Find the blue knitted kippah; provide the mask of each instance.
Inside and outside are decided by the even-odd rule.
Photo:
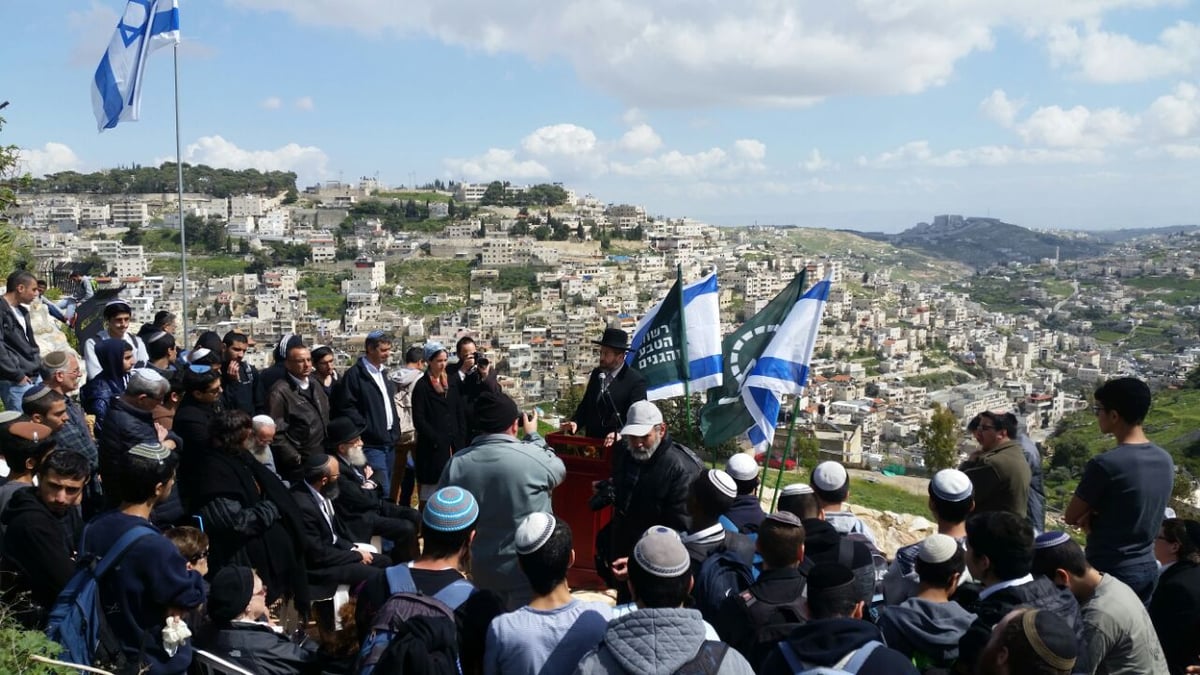
[[[1058,546],[1067,543],[1071,539],[1065,532],[1057,531],[1048,531],[1038,536],[1035,540],[1035,549],[1039,550]]]
[[[439,490],[428,500],[423,516],[423,522],[425,526],[438,531],[449,532],[464,530],[474,524],[479,514],[479,507],[475,498],[470,492],[454,485]]]

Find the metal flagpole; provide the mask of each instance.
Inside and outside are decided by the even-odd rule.
[[[181,253],[182,303],[181,315],[182,339],[186,344],[190,344],[188,329],[188,308],[187,296],[188,290],[186,231],[183,198],[183,176],[180,125],[179,84],[179,77],[178,54],[179,45],[177,41],[173,46],[174,64],[175,132],[177,160],[178,213],[179,219]]]
[[[782,479],[786,466],[786,462],[791,452],[796,418],[798,414],[800,400],[800,396],[796,395],[794,400],[791,417],[788,427],[788,434],[784,450],[780,461],[780,465],[774,487],[774,494],[772,499],[771,510],[773,512],[777,503]],[[766,462],[769,468],[770,449],[768,447]]]
[[[683,384],[685,403],[685,418],[690,431],[693,421],[691,412],[690,387],[690,367],[687,342],[685,303],[683,291],[682,266],[677,263],[677,278],[676,283],[679,289],[680,313],[680,353],[683,360]],[[713,462],[715,468],[716,460],[714,448]]]

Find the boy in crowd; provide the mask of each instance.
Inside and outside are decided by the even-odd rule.
[[[1009,612],[995,627],[981,657],[977,673],[981,675],[1067,675],[1080,672],[1077,666],[1077,647],[1071,627],[1063,619],[1052,612],[1024,607]]]
[[[930,667],[947,668],[958,659],[958,641],[977,617],[950,599],[954,594],[965,569],[965,553],[957,540],[945,534],[934,534],[919,544],[915,570],[919,578],[917,593],[897,605],[888,607],[877,622],[887,645],[913,659],[915,665],[923,670]]]
[[[738,452],[731,456],[727,463],[726,471],[735,482],[737,489],[737,495],[724,516],[737,531],[748,534],[755,532],[766,515],[757,496],[757,491],[759,484],[759,468],[753,457],[747,454]]]
[[[875,537],[863,521],[849,511],[844,510],[844,503],[850,495],[849,477],[845,469],[839,462],[827,461],[819,464],[812,470],[810,483],[826,519],[840,534],[862,533],[873,546],[877,546]]]
[[[569,672],[589,650],[594,649],[603,637],[612,612],[605,603],[583,602],[572,597],[567,581],[567,572],[575,559],[570,528],[566,523],[547,513],[535,512],[524,519],[514,534],[519,567],[529,580],[534,596],[529,605],[495,618],[488,629],[485,653],[485,675],[532,675]]]
[[[1168,666],[1152,622],[1144,606],[1131,589],[1113,575],[1103,574],[1087,563],[1083,550],[1066,533],[1050,531],[1037,538],[1032,573],[1050,578],[1058,587],[1069,589],[1079,603],[1083,622],[1085,660],[1095,672],[1131,675],[1146,673],[1167,673]]]
[[[974,508],[972,483],[965,474],[955,469],[944,469],[935,474],[928,487],[929,498],[928,506],[937,523],[938,533],[950,536],[962,545],[966,538],[965,520]],[[892,562],[882,581],[882,590],[887,605],[896,605],[917,594],[919,580],[915,566],[922,544],[917,543],[898,549]],[[960,575],[959,583],[972,579],[969,574]]]
[[[686,667],[697,668],[701,663],[710,666],[705,672],[721,675],[748,675],[753,672],[745,658],[725,643],[706,639],[706,625],[698,610],[684,608],[692,585],[690,555],[675,531],[663,526],[656,526],[649,529],[635,545],[628,562],[628,583],[639,610],[617,617],[610,624],[599,647],[585,655],[575,671],[576,675],[663,673],[676,672]]]

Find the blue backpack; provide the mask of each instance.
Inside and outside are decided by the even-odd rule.
[[[781,652],[794,675],[856,675],[865,664],[875,649],[884,646],[881,642],[872,640],[847,654],[841,660],[830,666],[821,666],[807,663],[801,660],[799,656],[787,641],[780,642],[779,647]]]
[[[743,535],[727,532],[724,544],[702,561],[696,572],[692,594],[695,601],[695,607],[710,624],[719,621],[720,610],[726,598],[737,595],[749,588],[755,577],[753,562],[754,548]]]
[[[99,582],[107,573],[118,565],[133,543],[141,538],[157,533],[152,528],[138,525],[125,532],[110,548],[103,557],[89,552],[80,556],[75,573],[58,597],[51,612],[46,633],[48,637],[63,647],[62,659],[83,665],[120,665],[123,659],[121,646],[109,626],[99,598]],[[81,550],[87,540],[87,527],[81,538]]]
[[[356,671],[360,675],[372,675],[377,667],[396,639],[426,641],[432,642],[422,646],[426,651],[416,650],[401,644],[405,652],[421,651],[423,658],[431,663],[452,663],[457,669],[457,645],[444,644],[446,640],[437,640],[437,644],[431,644],[440,634],[437,624],[440,619],[448,620],[452,627],[455,623],[454,610],[464,603],[475,590],[474,586],[464,579],[454,581],[432,596],[423,595],[416,587],[407,564],[397,564],[386,569],[386,577],[391,595],[375,615],[360,649]]]

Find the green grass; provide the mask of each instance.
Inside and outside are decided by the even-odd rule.
[[[1146,292],[1147,298],[1159,300],[1171,304],[1192,304],[1200,301],[1200,279],[1187,279],[1176,277],[1136,277],[1123,280],[1124,285]]]
[[[928,516],[928,499],[909,492],[902,488],[884,483],[885,478],[880,477],[880,482],[872,482],[864,478],[851,477],[850,495],[847,501],[852,505],[877,510]],[[782,485],[809,481],[809,470],[802,467],[799,471],[784,472]],[[770,487],[774,487],[778,470],[772,469],[764,472],[763,480]]]
[[[1041,285],[1044,290],[1051,295],[1063,298],[1069,297],[1073,292],[1074,288],[1071,282],[1063,280],[1045,280]]]
[[[438,202],[449,203],[452,196],[433,192],[415,191],[403,190],[405,191],[381,191],[374,194],[373,197],[379,199],[394,199],[404,201],[412,200],[422,205],[426,200],[432,203]]]

